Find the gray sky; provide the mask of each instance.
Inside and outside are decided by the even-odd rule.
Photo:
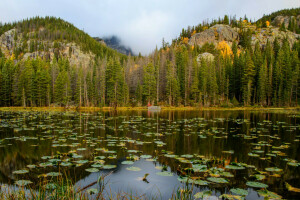
[[[239,17],[243,17],[245,14],[252,19],[259,19],[263,14],[267,14],[281,9],[288,8],[300,7],[300,0],[0,0],[0,22],[10,22],[36,16],[56,16],[72,23],[92,36],[102,36],[116,35],[121,39],[124,44],[131,47],[135,53],[142,52],[142,54],[147,54],[154,50],[156,46],[160,47],[163,36],[168,43],[180,34],[182,28],[186,28],[189,25],[196,25],[200,23],[204,20],[222,17],[226,14]]]

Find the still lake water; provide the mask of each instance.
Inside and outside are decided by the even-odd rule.
[[[299,144],[300,134],[299,127],[300,117],[299,113],[289,113],[238,111],[163,111],[159,113],[151,113],[147,111],[122,111],[116,112],[79,113],[75,112],[0,112],[0,184],[13,185],[19,180],[29,180],[33,182],[31,186],[39,182],[41,174],[48,174],[48,177],[59,175],[51,172],[61,172],[73,181],[78,187],[83,187],[97,180],[100,175],[106,174],[113,170],[114,172],[105,178],[107,191],[115,193],[123,191],[137,196],[154,197],[161,199],[168,199],[176,192],[179,187],[184,187],[187,175],[199,180],[190,185],[193,189],[193,193],[210,190],[213,196],[219,196],[223,194],[236,194],[229,190],[237,187],[248,191],[247,199],[264,199],[258,192],[267,185],[268,190],[288,199],[299,199],[299,193],[287,190],[286,183],[300,189],[300,148]],[[141,179],[148,172],[147,182]],[[256,182],[267,184],[256,186]],[[90,188],[99,187],[95,185]]]

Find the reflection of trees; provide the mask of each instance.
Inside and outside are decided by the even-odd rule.
[[[68,138],[73,132],[77,133],[77,141],[67,140],[68,144],[77,142],[88,149],[80,153],[86,159],[93,160],[93,155],[105,155],[100,152],[95,152],[93,148],[104,147],[110,150],[117,150],[117,157],[124,159],[128,154],[119,146],[106,146],[111,139],[117,140],[116,144],[120,143],[119,139],[127,140],[131,139],[150,143],[139,145],[126,142],[127,149],[141,150],[143,154],[147,154],[158,157],[159,162],[170,167],[175,173],[180,165],[190,167],[189,164],[180,163],[178,160],[161,156],[163,150],[170,151],[178,155],[188,154],[195,155],[201,155],[208,159],[216,159],[223,160],[227,165],[231,162],[241,162],[256,166],[259,170],[263,170],[267,167],[278,167],[285,170],[281,178],[269,177],[266,182],[274,192],[282,191],[278,186],[283,187],[284,181],[299,180],[299,169],[287,166],[285,161],[279,156],[268,161],[257,158],[249,157],[248,153],[252,151],[254,147],[251,143],[256,143],[260,141],[265,141],[279,147],[284,142],[291,142],[290,148],[281,150],[289,156],[289,158],[299,160],[299,143],[292,142],[297,134],[285,131],[290,129],[289,124],[298,125],[294,118],[287,118],[285,114],[277,114],[262,112],[236,111],[164,111],[148,115],[147,111],[113,111],[115,112],[69,114],[65,116],[64,114],[42,115],[35,119],[30,119],[27,115],[23,116],[29,128],[32,121],[54,126],[45,130],[38,129],[32,132],[6,133],[5,137],[19,136],[28,134],[42,138],[46,136],[45,140],[28,140],[24,142],[16,140],[5,141],[5,146],[0,148],[0,181],[5,182],[12,178],[12,172],[25,167],[29,164],[37,164],[43,155],[55,155],[56,151],[65,152],[77,148],[63,147],[51,148],[52,141],[61,138]],[[232,187],[244,186],[245,182],[244,178],[256,172],[252,169],[244,171],[231,171],[236,176],[230,180]],[[74,180],[78,180],[89,174],[84,171],[86,165],[78,168],[72,168],[68,171]],[[154,140],[160,140],[166,143],[166,146],[160,147],[153,143]],[[261,149],[269,153],[274,149],[266,146]],[[223,154],[223,150],[233,150],[235,154]],[[285,127],[277,123],[281,121],[286,121]],[[279,136],[280,140],[269,137],[275,135]],[[207,138],[200,138],[199,134],[207,136]],[[91,148],[89,142],[97,144]],[[252,137],[248,140],[244,139],[244,136]],[[36,147],[32,147],[31,144],[40,144]],[[271,122],[262,123],[265,119]],[[163,134],[163,136],[154,135],[157,133]],[[12,143],[12,146],[7,146],[6,143]],[[117,159],[106,162],[117,162]],[[53,170],[52,167],[43,171]],[[261,157],[266,157],[265,152]],[[273,128],[275,124],[279,128]],[[48,129],[50,132],[45,133]]]

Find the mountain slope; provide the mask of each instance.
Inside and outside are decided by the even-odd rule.
[[[13,54],[16,59],[20,59],[30,57],[34,58],[38,56],[43,58],[52,60],[61,56],[68,58],[71,64],[82,64],[86,66],[96,57],[110,57],[114,55],[123,56],[114,50],[98,42],[87,34],[77,28],[73,25],[59,18],[51,17],[39,18],[41,17],[36,17],[11,24],[6,24],[0,28],[0,33],[1,37],[0,39],[2,52],[7,56],[11,56]]]

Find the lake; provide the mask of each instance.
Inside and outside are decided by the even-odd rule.
[[[36,188],[45,178],[50,182],[58,177],[66,177],[74,183],[77,187],[82,188],[98,180],[99,176],[105,176],[105,195],[117,195],[124,193],[145,198],[168,199],[179,192],[179,188],[187,188],[191,189],[190,195],[198,197],[209,195],[218,197],[224,194],[244,196],[248,199],[262,199],[266,196],[277,198],[298,199],[300,193],[292,191],[300,187],[300,150],[299,142],[300,136],[299,127],[300,117],[299,112],[237,111],[165,111],[157,112],[139,111],[95,112],[8,112],[0,111],[0,184],[9,188],[17,189],[22,186]],[[99,190],[99,186],[96,184],[86,189],[95,188]],[[97,194],[90,194],[91,200]],[[149,175],[143,180],[145,173]]]

